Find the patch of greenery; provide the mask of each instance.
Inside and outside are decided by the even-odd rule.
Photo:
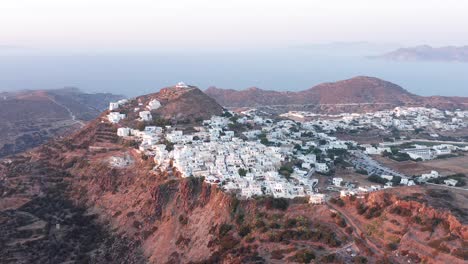
[[[241,177],[245,177],[247,173],[247,170],[243,168],[239,168],[238,172]]]
[[[389,181],[388,180],[376,175],[372,175],[367,178],[367,179],[372,182],[381,184],[385,184]]]

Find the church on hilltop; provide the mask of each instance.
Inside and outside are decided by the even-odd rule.
[[[179,82],[174,86],[177,88],[188,88],[190,87],[183,82]]]

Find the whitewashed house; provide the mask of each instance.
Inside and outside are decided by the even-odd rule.
[[[325,163],[316,163],[315,166],[316,171],[319,172],[325,173],[329,171],[328,165]]]
[[[448,180],[444,180],[444,183],[448,186],[457,186],[455,185],[459,182],[457,180],[453,179],[446,179]]]
[[[424,174],[421,175],[421,180],[427,181],[426,180],[438,178],[440,176],[438,172],[433,170],[430,173]]]
[[[119,108],[119,104],[116,102],[110,102],[109,106],[109,110],[111,111],[115,110]]]
[[[109,122],[114,123],[119,123],[120,121],[121,120],[125,118],[127,116],[124,114],[122,114],[118,112],[112,112],[108,114],[107,117],[109,121]]]
[[[152,120],[152,116],[150,111],[141,111],[139,114],[140,119],[143,121],[150,121]]]
[[[342,181],[343,183],[343,178],[340,178],[336,177],[338,178],[333,178],[332,181],[333,185],[337,186],[341,186]]]
[[[117,130],[117,134],[119,137],[123,137],[130,136],[130,133],[131,129],[127,127],[122,127],[124,128],[118,128]]]
[[[152,100],[148,103],[147,108],[150,110],[155,110],[161,107],[161,103],[158,100],[154,99]]]
[[[393,176],[389,175],[381,175],[380,177],[389,181],[391,181],[393,178]]]

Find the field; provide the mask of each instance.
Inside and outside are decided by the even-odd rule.
[[[457,173],[461,173],[468,174],[468,157],[466,156],[444,159],[437,159],[423,162],[405,161],[399,162],[385,157],[377,156],[372,156],[375,160],[384,165],[395,170],[410,176],[413,175],[420,175],[423,173],[427,173],[434,169],[443,175],[449,175]]]
[[[447,170],[452,171],[456,173],[459,173],[468,174],[468,157],[466,156],[461,156],[463,157],[459,157],[444,159],[439,159],[423,162],[423,164],[429,166],[440,169],[441,170]]]

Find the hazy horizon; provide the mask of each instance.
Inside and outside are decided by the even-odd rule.
[[[325,43],[345,40],[349,42],[363,41],[393,43],[402,43],[409,46],[427,43],[438,46],[451,45],[466,45],[468,41],[468,17],[466,13],[468,2],[453,0],[420,0],[406,1],[402,0],[386,1],[358,0],[351,1],[333,0],[326,1],[312,0],[278,1],[259,0],[217,1],[206,0],[194,1],[184,0],[162,1],[140,0],[87,0],[73,1],[51,0],[3,0],[1,6],[0,24],[9,26],[1,28],[0,45],[46,50],[92,50],[96,51],[177,50],[214,50],[288,47],[310,43]]]
[[[437,62],[388,62],[366,60],[365,56],[379,55],[397,48],[424,45],[439,47],[452,45],[461,46],[468,45],[468,21],[468,2],[453,0],[376,1],[366,0],[344,1],[340,0],[320,1],[316,0],[278,1],[257,0],[221,1],[202,0],[198,1],[181,0],[167,1],[135,0],[42,0],[4,0],[0,6],[0,22],[3,26],[0,30],[0,91],[24,89],[52,89],[67,86],[75,86],[85,91],[122,93],[130,96],[149,92],[180,81],[194,84],[204,89],[210,86],[237,89],[242,89],[254,86],[274,90],[303,90],[320,83],[336,81],[360,75],[373,76],[395,83],[414,93],[424,95],[449,95],[468,96],[466,71],[468,64]]]
[[[449,62],[398,62],[366,59],[364,55],[331,54],[316,48],[292,48],[258,52],[180,53],[146,53],[135,54],[116,53],[88,55],[20,55],[0,56],[0,91],[7,91],[27,89],[53,89],[73,86],[87,92],[108,92],[130,96],[140,95],[157,91],[161,88],[183,81],[203,89],[213,86],[229,89],[242,89],[253,87],[271,90],[288,90],[295,91],[307,89],[320,83],[337,81],[363,75],[380,78],[397,84],[411,92],[420,95],[468,96],[468,89],[464,89],[468,83],[466,72],[468,64]]]

